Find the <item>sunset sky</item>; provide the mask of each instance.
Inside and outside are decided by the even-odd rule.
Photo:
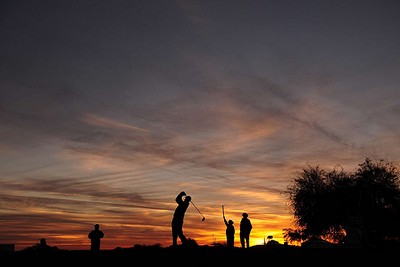
[[[239,246],[239,225],[242,213],[247,212],[253,225],[250,246],[262,244],[269,234],[283,244],[282,229],[294,226],[285,192],[298,171],[309,165],[329,170],[339,167],[351,173],[368,157],[400,163],[400,1],[396,0],[263,0],[144,1],[112,0],[5,0],[0,2],[0,244],[15,244],[17,250],[36,244],[45,237],[48,244],[63,249],[89,249],[90,241],[87,236],[97,222],[105,233],[101,249],[160,244],[166,247],[172,244],[170,223],[176,205],[175,196],[184,190],[206,219],[191,204],[187,210],[183,231],[200,245],[226,242],[221,206],[225,206],[225,216],[235,222],[235,246]]]

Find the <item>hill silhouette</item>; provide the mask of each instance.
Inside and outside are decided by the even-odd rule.
[[[236,266],[240,264],[250,265],[255,264],[277,264],[285,266],[291,266],[298,264],[309,266],[336,266],[353,264],[358,266],[376,264],[392,264],[398,261],[398,254],[400,250],[400,245],[395,245],[384,248],[365,248],[361,249],[337,247],[333,248],[305,248],[297,246],[268,246],[264,245],[254,246],[246,249],[237,247],[231,248],[224,246],[179,246],[163,247],[158,245],[150,246],[144,246],[136,245],[131,248],[117,248],[110,250],[91,251],[87,250],[66,250],[58,249],[41,251],[37,250],[24,250],[5,253],[0,254],[0,263],[15,264],[27,263],[32,266],[50,266],[74,264],[88,264],[92,266],[96,264],[103,265],[108,262],[114,266],[120,266],[128,264],[167,265],[176,263],[197,266],[211,266],[217,264],[232,264]]]

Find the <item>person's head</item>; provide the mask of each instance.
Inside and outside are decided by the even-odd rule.
[[[95,229],[99,229],[100,225],[99,224],[95,224]]]
[[[190,202],[191,200],[191,196],[185,196],[184,202],[185,201],[186,202]]]
[[[231,225],[235,223],[231,220],[230,221],[229,219],[228,224],[232,224]]]
[[[242,214],[243,218],[247,218],[248,216],[248,214],[246,213],[244,213]]]

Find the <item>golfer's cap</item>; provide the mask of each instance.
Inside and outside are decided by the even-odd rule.
[[[248,217],[248,214],[247,213],[243,213],[242,216],[244,217]]]

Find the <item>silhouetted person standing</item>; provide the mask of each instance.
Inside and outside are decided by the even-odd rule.
[[[187,239],[183,233],[183,226],[185,213],[190,203],[191,199],[191,197],[186,195],[185,191],[181,191],[177,196],[175,200],[176,201],[178,205],[175,210],[174,213],[172,221],[172,232],[173,246],[177,246],[177,237],[181,240],[182,244],[186,244],[187,240]],[[183,201],[183,197],[185,197],[184,199]]]
[[[230,247],[234,247],[234,237],[235,233],[234,222],[231,220],[227,221],[225,217],[226,216],[223,216],[224,222],[226,226],[226,232],[227,246]]]
[[[94,227],[94,231],[93,229],[90,233],[89,231],[88,237],[91,241],[91,250],[94,251],[98,251],[100,250],[101,240],[104,236],[104,233],[99,229],[100,225],[99,224],[95,224]]]
[[[252,229],[252,225],[250,220],[248,218],[248,214],[243,212],[242,217],[240,224],[240,237],[241,247],[244,248],[249,248],[249,243],[250,233]]]

